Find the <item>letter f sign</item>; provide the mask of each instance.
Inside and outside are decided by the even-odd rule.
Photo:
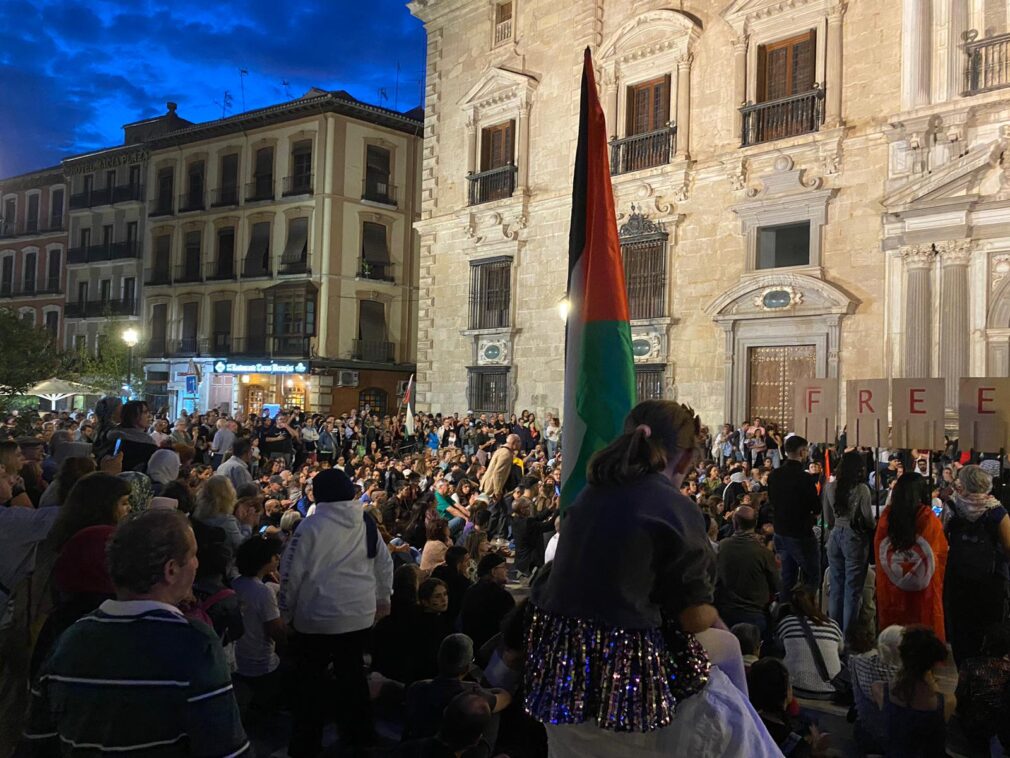
[[[822,389],[818,387],[810,387],[806,389],[806,410],[809,415],[813,412],[813,406],[819,404],[821,400]]]

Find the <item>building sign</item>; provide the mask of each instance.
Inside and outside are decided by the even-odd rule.
[[[267,361],[263,362],[255,361],[245,361],[220,359],[214,362],[213,366],[214,374],[269,374],[278,375],[303,374],[309,371],[310,365],[308,361],[295,361],[291,362],[283,361]]]

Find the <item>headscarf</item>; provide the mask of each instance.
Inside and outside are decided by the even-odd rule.
[[[135,515],[147,509],[153,496],[153,486],[151,480],[147,475],[140,472],[132,471],[127,471],[118,475],[119,478],[128,482],[131,487],[131,492],[129,496],[131,506],[132,514]]]
[[[166,449],[159,449],[152,454],[147,465],[147,475],[154,484],[164,485],[178,478],[181,466],[180,456],[174,450]]]
[[[953,503],[956,513],[970,522],[975,522],[989,510],[1000,505],[1000,502],[989,494],[992,487],[992,478],[983,466],[969,465],[962,468],[958,475]]]

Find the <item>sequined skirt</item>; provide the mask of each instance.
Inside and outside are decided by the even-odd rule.
[[[646,732],[669,725],[674,717],[677,703],[700,691],[708,681],[710,663],[703,647],[692,635],[661,629],[627,630],[587,620],[560,616],[536,608],[531,605],[528,621],[524,683],[526,711],[540,722],[552,724],[576,724],[595,718],[598,726],[608,730]]]

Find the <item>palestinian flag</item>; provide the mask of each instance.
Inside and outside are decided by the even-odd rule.
[[[563,458],[561,508],[571,504],[585,484],[588,459],[622,433],[624,419],[637,400],[625,280],[610,175],[607,129],[595,82],[591,53],[586,47],[582,83],[579,134],[574,172],[567,295],[569,304],[566,333]]]

